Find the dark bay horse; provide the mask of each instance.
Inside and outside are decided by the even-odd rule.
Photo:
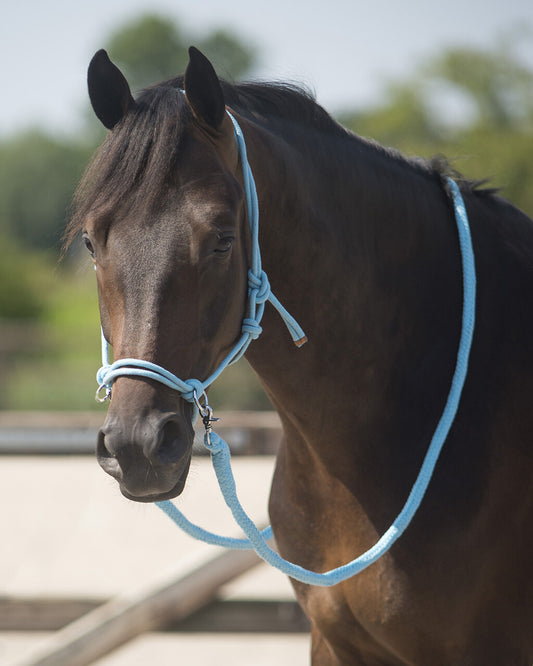
[[[102,325],[116,359],[131,357],[156,362],[182,378],[209,376],[239,336],[247,297],[246,278],[250,247],[240,165],[227,105],[243,129],[258,190],[262,260],[275,294],[307,332],[309,343],[297,350],[270,306],[262,320],[263,333],[246,354],[281,418],[284,431],[271,492],[270,513],[277,544],[284,557],[319,572],[345,563],[376,542],[405,502],[443,408],[454,368],[461,325],[461,263],[455,222],[442,164],[411,160],[344,130],[306,93],[288,86],[267,84],[230,85],[219,80],[208,60],[193,48],[185,76],[151,87],[134,99],[125,78],[101,50],[89,68],[89,91],[95,113],[110,131],[78,189],[69,237],[81,231],[96,268]],[[382,559],[352,579],[327,589],[294,582],[297,597],[312,623],[312,663],[316,665],[531,666],[533,659],[533,482],[533,222],[490,190],[459,180],[471,224],[478,280],[476,327],[467,380],[457,415],[422,506],[404,535]],[[128,498],[149,503],[180,495],[191,463],[191,405],[161,383],[127,376],[116,379],[107,417],[98,437],[97,458]]]

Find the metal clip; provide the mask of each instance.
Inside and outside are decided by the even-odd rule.
[[[98,388],[95,395],[95,400],[98,402],[103,403],[108,400],[112,399],[111,398],[112,389],[104,384],[101,384]],[[104,397],[102,399],[99,395],[102,390],[102,389],[106,388],[106,393]]]
[[[208,444],[210,443],[210,436],[212,432],[212,423],[221,420],[213,416],[213,410],[208,402],[207,395],[204,390],[202,396],[198,397],[196,390],[193,390],[193,398],[197,407],[205,429],[205,434]],[[201,398],[204,398],[204,404],[200,403]]]

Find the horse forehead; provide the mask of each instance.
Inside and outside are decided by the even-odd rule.
[[[209,238],[237,227],[239,208],[242,197],[238,194],[234,196],[234,188],[228,188],[217,178],[192,185],[176,199],[172,199],[158,211],[145,211],[132,209],[123,215],[117,215],[108,229],[107,246],[115,262],[128,269],[128,273],[149,273],[161,275],[173,271],[187,263],[195,263],[199,258],[200,249]]]

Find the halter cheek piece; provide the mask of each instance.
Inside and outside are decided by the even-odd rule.
[[[332,586],[352,577],[379,559],[403,533],[411,521],[421,503],[428,486],[441,450],[455,418],[467,373],[475,319],[476,277],[473,251],[467,214],[459,188],[453,180],[448,179],[447,184],[453,200],[462,259],[463,279],[463,300],[462,329],[455,370],[446,404],[417,477],[405,505],[391,526],[371,548],[347,564],[323,573],[314,572],[285,560],[265,542],[273,536],[270,527],[260,532],[244,510],[238,499],[231,467],[229,447],[212,428],[214,418],[205,391],[228,365],[241,358],[252,340],[257,339],[262,331],[260,324],[266,301],[270,301],[280,314],[297,346],[303,345],[307,340],[301,328],[271,292],[266,273],[262,271],[258,237],[259,214],[256,187],[247,158],[245,141],[240,127],[232,115],[228,112],[233,124],[243,171],[248,218],[252,242],[252,265],[248,273],[248,312],[243,321],[241,338],[213,374],[203,382],[196,379],[182,380],[158,365],[140,359],[121,359],[109,365],[108,344],[102,332],[102,366],[97,374],[98,385],[97,399],[103,402],[110,397],[113,381],[119,376],[143,377],[158,381],[178,391],[184,399],[194,404],[202,419],[205,428],[204,443],[210,453],[214,469],[225,501],[247,538],[237,539],[211,533],[192,523],[169,500],[156,503],[179,527],[195,538],[211,544],[236,549],[254,549],[261,558],[292,578],[311,585]],[[107,391],[104,398],[98,397],[103,388]]]

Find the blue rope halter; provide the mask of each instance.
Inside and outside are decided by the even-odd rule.
[[[205,391],[219,376],[227,366],[237,361],[243,356],[252,340],[258,339],[262,331],[260,324],[267,300],[273,305],[280,315],[297,347],[301,347],[308,339],[297,322],[287,311],[272,292],[266,273],[262,270],[259,243],[259,210],[257,193],[253,176],[247,157],[246,145],[242,131],[234,117],[227,112],[232,121],[242,166],[248,219],[252,246],[251,267],[248,272],[248,315],[243,319],[240,339],[214,372],[206,380],[190,379],[184,381],[160,366],[145,360],[126,358],[109,363],[109,347],[102,331],[102,365],[97,374],[98,387],[96,398],[102,402],[110,398],[112,385],[116,377],[125,375],[149,378],[158,381],[179,392],[185,400],[194,403],[205,395]],[[98,397],[104,388],[106,392],[104,399]]]
[[[389,528],[371,548],[347,564],[323,573],[314,572],[287,561],[269,547],[266,541],[272,537],[271,527],[259,531],[240,503],[231,467],[229,447],[225,441],[212,430],[212,411],[207,401],[205,390],[229,364],[241,358],[251,341],[261,334],[260,322],[266,300],[270,301],[278,311],[286,324],[297,346],[304,344],[308,338],[271,292],[266,274],[262,271],[258,239],[258,202],[254,180],[247,158],[244,137],[236,120],[229,113],[233,123],[244,176],[248,217],[252,240],[252,265],[248,274],[248,315],[243,321],[242,336],[234,348],[205,382],[194,379],[183,381],[163,368],[147,361],[132,359],[122,359],[110,365],[108,359],[108,346],[102,332],[102,351],[103,365],[97,375],[99,386],[97,397],[102,389],[106,388],[106,396],[101,401],[110,397],[112,384],[116,377],[126,375],[154,379],[180,392],[184,399],[194,403],[202,418],[205,428],[204,443],[210,454],[219,485],[225,501],[247,538],[241,539],[226,537],[205,530],[189,521],[170,500],[156,503],[179,527],[192,536],[207,543],[234,549],[254,549],[261,558],[295,580],[318,586],[332,586],[354,576],[379,559],[403,533],[419,508],[430,481],[441,450],[455,418],[466,377],[475,321],[476,276],[472,243],[466,209],[458,187],[452,179],[447,180],[454,204],[462,260],[463,278],[463,300],[462,329],[456,365],[448,398],[418,475],[402,510]]]

